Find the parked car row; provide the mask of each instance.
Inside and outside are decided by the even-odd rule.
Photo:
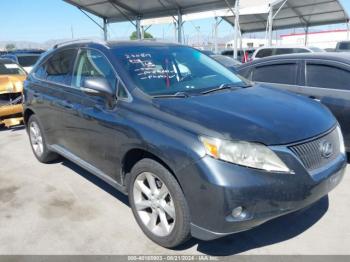
[[[184,242],[192,236],[205,241],[250,229],[274,218],[306,207],[324,196],[339,184],[344,174],[347,162],[341,129],[331,112],[317,101],[282,90],[274,85],[254,83],[236,74],[215,60],[195,49],[181,45],[152,42],[97,42],[84,41],[58,45],[42,56],[24,84],[24,119],[33,153],[40,162],[47,163],[54,160],[60,155],[69,159],[129,196],[129,202],[136,220],[143,231],[151,240],[165,247],[174,247]],[[304,64],[291,59],[285,78],[294,79],[291,84],[304,86],[299,80],[312,79],[317,72],[307,65],[310,70],[309,75],[303,74]],[[240,72],[250,79],[255,80],[257,64],[251,64],[251,68],[241,68]],[[320,76],[326,82],[333,85],[333,81]],[[347,83],[345,79],[340,81],[339,86]],[[262,66],[265,59],[256,61]],[[275,75],[283,74],[276,70]]]
[[[350,152],[350,123],[349,119],[350,113],[350,54],[338,53],[317,53],[311,54],[306,53],[300,54],[277,56],[270,57],[254,61],[251,63],[243,65],[237,68],[237,72],[244,77],[255,82],[266,83],[279,89],[287,90],[298,94],[303,95],[322,103],[329,108],[336,117],[341,126],[344,133],[346,148]]]
[[[271,47],[265,46],[256,49],[252,48],[244,50],[238,50],[238,56],[237,60],[243,62],[241,63],[245,63],[253,61],[257,59],[259,59],[271,56],[290,54],[301,53],[311,53],[326,52],[325,50],[315,47],[288,46],[275,46]],[[221,52],[221,54],[232,58],[233,56],[233,50],[225,50]]]

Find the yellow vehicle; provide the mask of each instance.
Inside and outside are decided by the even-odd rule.
[[[27,75],[24,69],[17,64],[11,60],[5,59],[0,59],[0,126],[3,125],[9,127],[21,124],[23,121],[23,112],[22,99],[23,83]]]

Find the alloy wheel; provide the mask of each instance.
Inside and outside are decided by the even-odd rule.
[[[29,129],[30,138],[33,149],[36,155],[39,157],[43,154],[44,150],[43,141],[42,135],[38,124],[37,123],[33,121],[34,122],[31,122]]]
[[[175,209],[173,199],[166,185],[156,175],[149,172],[145,172],[140,174],[139,174],[135,180],[133,187],[133,197],[136,210],[139,217],[148,230],[157,236],[162,237],[170,235],[174,228],[176,216],[175,213]]]

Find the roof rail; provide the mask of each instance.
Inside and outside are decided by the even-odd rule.
[[[66,42],[59,43],[54,45],[53,48],[54,49],[58,49],[56,48],[61,47],[63,46],[75,43],[79,44],[79,43],[83,44],[84,43],[95,43],[106,44],[106,42],[101,40],[82,39],[75,39],[77,40],[64,41]]]

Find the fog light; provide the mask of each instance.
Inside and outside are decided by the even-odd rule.
[[[243,212],[243,207],[241,206],[234,208],[232,212],[232,215],[234,218],[238,218],[242,216]]]

